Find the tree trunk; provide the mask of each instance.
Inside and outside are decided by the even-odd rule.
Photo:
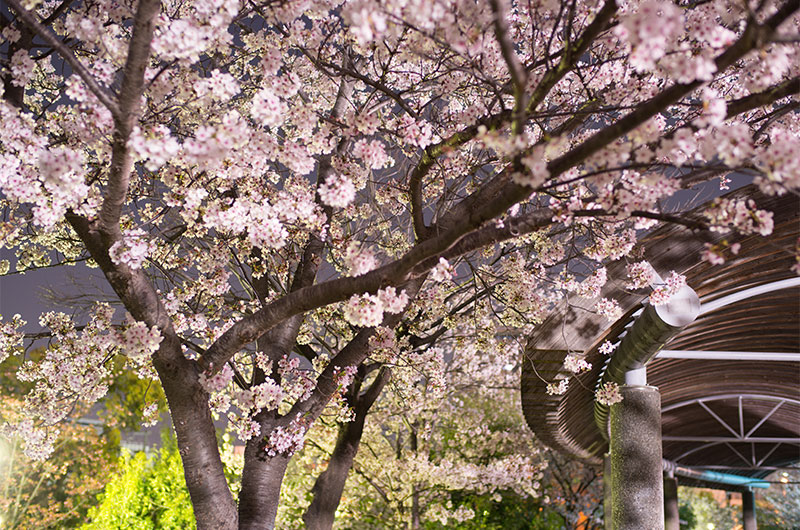
[[[332,528],[336,510],[340,502],[344,487],[358,449],[364,425],[364,416],[357,416],[354,420],[340,427],[340,433],[332,455],[324,472],[320,474],[312,489],[313,499],[303,518],[308,530],[327,530]]]
[[[190,494],[198,529],[237,529],[237,509],[225,478],[216,438],[216,432],[207,403],[207,395],[197,382],[197,375],[191,363],[183,357],[177,338],[173,336],[165,336],[158,352],[154,357],[154,364],[159,374],[168,402],[180,454],[182,459],[186,483]]]
[[[239,530],[272,530],[275,526],[275,521],[279,504],[281,485],[290,457],[282,454],[271,457],[266,456],[259,436],[250,440],[245,449],[245,461],[244,465],[248,473],[243,473],[241,489],[239,496]]]
[[[103,234],[96,230],[86,218],[68,212],[66,218],[87,248],[127,310],[135,319],[161,331],[162,341],[152,359],[167,399],[182,461],[187,488],[191,498],[198,529],[224,530],[237,528],[237,515],[236,506],[226,481],[217,443],[216,432],[208,404],[208,395],[200,384],[197,363],[188,360],[182,353],[180,340],[175,332],[170,318],[144,271],[118,267],[111,261]]]
[[[411,519],[411,529],[416,530],[420,528],[421,523],[421,519],[419,499],[419,490],[417,484],[412,484],[412,496]],[[418,448],[418,442],[416,430],[417,426],[416,422],[412,424],[410,440],[411,449],[414,455],[416,455]]]
[[[264,451],[264,436],[278,426],[276,410],[259,412],[254,418],[261,428],[261,435],[250,439],[245,448],[245,458],[242,476],[242,485],[239,496],[239,529],[274,529],[280,497],[281,484],[291,456],[281,454],[270,458]],[[253,384],[260,384],[270,377],[280,383],[277,367],[280,358],[291,353],[303,317],[297,316],[283,323],[257,340],[257,347],[271,359],[274,373],[266,374],[257,367],[254,372]]]
[[[329,530],[332,526],[335,518],[335,514],[341,499],[345,484],[359,447],[367,414],[369,410],[390,377],[390,370],[383,367],[369,389],[361,396],[357,398],[354,406],[355,416],[353,420],[340,426],[339,435],[331,457],[325,470],[317,479],[312,489],[313,499],[303,518],[307,528],[311,530]]]

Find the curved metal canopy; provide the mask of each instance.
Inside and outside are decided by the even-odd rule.
[[[664,351],[647,365],[647,381],[661,391],[663,448],[664,458],[685,466],[728,471],[757,478],[800,461],[800,277],[791,271],[800,234],[800,202],[796,196],[765,197],[749,187],[732,194],[755,199],[760,207],[774,212],[775,229],[770,237],[695,233],[675,225],[656,228],[641,244],[643,255],[661,274],[674,270],[686,275],[687,283],[700,295],[700,316],[667,343]],[[610,326],[592,312],[573,308],[565,315],[553,315],[536,330],[527,343],[521,381],[523,412],[530,427],[545,444],[590,463],[599,464],[608,446],[593,420],[594,390],[608,360],[597,349],[606,339],[615,344],[643,307],[647,293],[626,291],[619,282],[610,282],[602,296],[618,299],[626,314]],[[594,368],[573,380],[564,396],[547,395],[546,383],[567,375],[561,365],[568,351],[582,352]],[[705,243],[717,243],[725,239],[742,244],[740,252],[723,265],[713,266],[698,259]],[[608,265],[609,278],[624,279],[624,261]]]

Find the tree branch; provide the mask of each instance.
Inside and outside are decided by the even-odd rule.
[[[108,186],[99,214],[99,220],[108,244],[120,238],[121,234],[119,223],[121,212],[126,199],[133,162],[129,146],[129,138],[139,114],[139,105],[144,89],[144,76],[149,58],[155,23],[155,18],[162,6],[158,0],[139,0],[133,26],[133,32],[123,73],[123,77],[118,99],[119,106],[114,117],[115,129],[113,135],[111,164],[109,173]]]
[[[74,54],[51,30],[40,23],[34,14],[24,8],[19,0],[7,0],[8,3],[26,25],[57,52],[72,69],[86,84],[89,89],[108,110],[117,118],[120,112],[117,102],[111,90],[100,83]]]
[[[511,182],[507,171],[503,171],[463,201],[479,206],[452,220],[452,225],[435,237],[421,242],[399,259],[362,276],[336,279],[293,292],[273,302],[259,311],[240,320],[215,341],[200,361],[204,369],[214,372],[244,345],[254,340],[280,321],[295,314],[343,300],[352,295],[376,291],[385,285],[398,285],[407,279],[410,273],[426,260],[440,255],[447,251],[464,236],[484,223],[504,213],[508,208],[530,196],[534,189]],[[683,85],[674,85],[655,96],[615,123],[599,131],[571,150],[548,164],[549,174],[556,176],[573,167],[616,139],[640,125],[699,86],[700,81]],[[718,71],[723,71],[757,45],[797,9],[800,0],[790,0],[762,26],[752,23],[747,27],[742,37],[716,60]]]
[[[489,0],[494,16],[494,29],[495,37],[500,46],[501,54],[508,68],[512,83],[515,102],[513,113],[513,129],[515,133],[520,134],[524,125],[526,104],[525,97],[525,90],[528,76],[516,53],[514,44],[511,39],[507,19],[505,0]]]
[[[761,92],[748,95],[728,103],[726,117],[728,119],[742,113],[764,106],[768,105],[782,98],[797,94],[800,90],[800,77],[796,76]]]
[[[561,56],[561,61],[556,68],[548,70],[534,90],[528,103],[527,112],[534,112],[550,91],[572,68],[577,60],[588,50],[591,44],[599,34],[607,28],[609,22],[616,12],[618,8],[615,0],[607,0],[594,19],[572,46],[565,46]]]

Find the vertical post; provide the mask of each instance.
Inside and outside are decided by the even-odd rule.
[[[604,530],[613,530],[612,515],[612,494],[613,490],[611,464],[611,459],[610,454],[604,454],[604,470],[603,475],[604,497],[603,510],[604,508]]]
[[[676,477],[664,474],[663,484],[664,492],[664,504],[665,526],[665,530],[679,530],[680,526],[679,517],[678,490],[678,481]]]
[[[757,530],[756,510],[755,501],[755,494],[752,490],[749,489],[742,491],[743,519],[743,526],[744,530]]]
[[[656,387],[644,385],[623,385],[620,389],[624,400],[610,407],[610,447],[613,491],[612,497],[613,530],[663,530],[665,521],[663,489],[660,394]]]

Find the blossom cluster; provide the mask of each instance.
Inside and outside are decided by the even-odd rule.
[[[622,309],[616,300],[605,298],[600,298],[594,307],[598,314],[606,318],[607,320],[612,322],[618,319],[622,314]]]
[[[657,280],[656,272],[647,260],[634,263],[628,264],[626,267],[626,273],[629,280],[626,285],[629,289],[640,289],[651,285]]]
[[[0,364],[18,348],[22,346],[24,334],[19,328],[24,327],[26,323],[19,314],[15,314],[10,321],[3,322],[0,314]]]
[[[393,286],[381,290],[375,295],[368,294],[358,295],[353,295],[344,306],[344,317],[351,325],[363,327],[375,327],[381,324],[384,312],[393,313],[401,313],[408,303],[408,297],[404,290],[398,294]]]
[[[427,122],[423,120],[415,120],[411,117],[406,115],[401,117],[398,121],[397,128],[401,135],[403,142],[408,145],[413,145],[423,149],[431,144],[433,133],[431,125]]]
[[[668,303],[673,296],[683,287],[686,285],[686,277],[673,271],[672,271],[664,281],[662,285],[655,287],[649,298],[650,305],[657,306]]]
[[[616,348],[616,346],[611,343],[612,342],[606,340],[602,343],[598,349],[598,352],[604,355],[611,355]]]
[[[440,257],[436,266],[430,271],[430,279],[435,282],[441,282],[451,280],[455,274],[455,270],[445,258]]]
[[[199,374],[199,379],[201,386],[210,394],[222,390],[232,381],[234,373],[231,367],[226,363],[219,371],[212,375],[208,375],[204,373]]]
[[[638,71],[652,70],[655,66],[656,61],[662,58],[673,44],[677,35],[683,28],[683,17],[682,10],[670,2],[657,0],[649,0],[638,4],[635,10],[622,17],[621,23],[615,31],[618,36],[629,43],[633,48],[629,60],[632,66]]]
[[[265,449],[266,454],[270,456],[282,455],[291,456],[302,448],[304,444],[306,432],[308,428],[302,417],[298,414],[286,427],[279,426],[272,430],[269,436]]]
[[[364,247],[361,243],[354,241],[348,246],[344,256],[345,265],[350,275],[355,276],[359,276],[367,273],[374,269],[378,266],[378,260],[370,249]]]
[[[598,403],[609,406],[613,405],[622,401],[623,399],[619,385],[613,382],[606,382],[599,386],[595,393],[595,398]]]
[[[120,334],[120,340],[119,342],[123,352],[128,356],[134,358],[148,357],[154,354],[157,350],[163,338],[158,328],[154,326],[149,328],[144,322],[135,321],[129,317],[128,325]]]
[[[124,265],[134,270],[140,269],[144,261],[155,248],[153,244],[149,241],[146,233],[140,229],[134,229],[124,232],[122,238],[111,245],[109,249],[109,255],[112,261],[118,265]]]
[[[703,212],[711,225],[711,229],[720,232],[725,232],[732,228],[743,234],[759,234],[763,236],[771,235],[773,228],[773,212],[758,209],[753,199],[735,199],[719,198],[714,200],[711,206]]]
[[[283,389],[272,378],[267,378],[262,384],[251,386],[251,388],[238,391],[235,398],[237,407],[247,415],[253,416],[263,410],[272,410],[277,409],[283,398]]]
[[[30,458],[45,459],[53,449],[52,443],[58,433],[57,424],[67,418],[79,404],[81,409],[91,406],[106,394],[113,376],[110,361],[117,352],[134,356],[138,366],[149,365],[149,356],[144,355],[152,352],[161,340],[160,333],[139,322],[130,321],[120,326],[112,324],[114,310],[106,304],[98,304],[93,308],[90,321],[81,328],[76,327],[70,316],[63,313],[49,312],[41,315],[39,324],[50,330],[52,340],[39,359],[23,361],[16,375],[20,381],[33,383],[32,389],[27,394],[23,411],[23,419],[15,424],[3,427],[8,434],[19,436],[24,440],[23,450]],[[16,318],[12,323],[22,322]]]
[[[353,148],[353,155],[363,160],[367,166],[373,169],[380,169],[392,166],[394,162],[393,158],[386,153],[384,146],[380,141],[376,140],[369,141],[362,139],[357,142]]]
[[[574,354],[568,354],[564,360],[563,367],[568,371],[574,374],[578,374],[592,369],[592,365],[584,359]]]
[[[355,187],[352,181],[345,176],[334,173],[328,176],[325,180],[319,187],[318,192],[323,203],[331,207],[345,208],[355,199]]]
[[[563,378],[553,382],[547,383],[546,390],[547,394],[552,395],[563,395],[567,391],[569,383],[569,378]]]
[[[394,330],[383,326],[379,326],[374,329],[374,333],[370,336],[369,343],[370,357],[378,362],[391,363],[396,360],[400,350]]]

